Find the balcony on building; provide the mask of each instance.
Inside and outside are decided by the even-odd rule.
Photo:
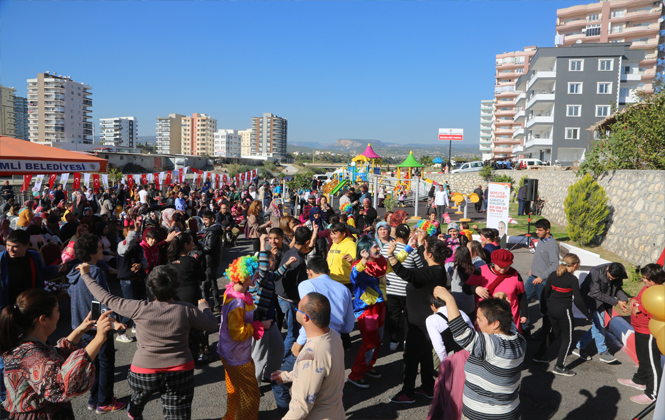
[[[554,122],[554,111],[553,113],[554,106],[551,104],[543,103],[539,103],[533,107],[528,109],[526,118],[525,123],[526,128],[533,128],[536,126],[551,126]]]
[[[527,82],[526,90],[553,90],[556,77],[556,70],[542,70],[540,71],[534,71],[531,75]]]
[[[528,110],[532,108],[535,104],[540,103],[551,103],[555,101],[555,94],[553,90],[541,90],[537,91],[532,91],[527,97],[527,103],[525,108]]]
[[[525,115],[525,110],[521,107],[516,107],[516,112],[513,118],[513,122],[516,123],[522,123],[524,119]]]
[[[543,131],[538,133],[530,132],[524,140],[524,149],[525,151],[531,148],[535,147],[552,146],[553,142],[552,136],[551,131]]]
[[[513,131],[513,135],[512,139],[515,140],[519,140],[524,137],[524,127],[522,127],[516,126]]]
[[[520,153],[524,151],[524,146],[520,145],[518,145],[513,147],[513,153],[516,154]]]

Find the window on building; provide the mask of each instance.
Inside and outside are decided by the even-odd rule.
[[[600,14],[591,14],[590,16],[589,14],[587,20],[590,21],[596,21],[600,20]]]
[[[626,97],[630,95],[630,89],[628,88],[621,88],[619,93],[620,97]]]
[[[568,85],[568,93],[571,94],[582,94],[582,83],[580,82],[569,82]]]
[[[598,82],[597,87],[597,93],[600,94],[611,94],[612,92],[612,83],[610,82]]]
[[[613,69],[613,60],[611,59],[600,59],[599,62],[599,66],[598,70],[601,71],[612,71]]]
[[[567,109],[566,116],[571,117],[580,117],[581,115],[581,105],[567,105]]]
[[[625,13],[625,10],[615,10],[617,11],[613,11],[611,15],[612,18],[620,18],[624,17]]]
[[[583,59],[570,59],[569,62],[569,71],[583,71],[583,67],[584,61]]]
[[[580,128],[566,128],[565,131],[565,139],[570,140],[579,140],[579,136]]]
[[[610,106],[608,105],[596,105],[596,117],[605,117],[609,116],[610,112]]]

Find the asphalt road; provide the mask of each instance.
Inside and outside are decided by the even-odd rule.
[[[571,354],[567,362],[578,374],[572,378],[557,376],[550,372],[554,362],[547,366],[530,362],[538,343],[529,342],[525,361],[520,394],[522,402],[524,420],[560,419],[571,420],[603,419],[629,419],[645,407],[629,401],[630,396],[638,395],[639,391],[619,385],[616,378],[631,378],[637,367],[628,356],[620,350],[616,355],[620,361],[610,365],[600,362],[597,356],[590,362],[582,361]],[[344,389],[344,406],[349,419],[425,419],[430,401],[420,396],[413,405],[390,404],[389,399],[401,389],[403,366],[401,345],[397,352],[390,352],[387,340],[380,353],[376,368],[384,375],[381,379],[369,379],[370,389],[359,389],[347,382]],[[195,372],[195,382],[196,388],[193,405],[193,419],[220,419],[226,411],[226,393],[223,368],[219,360]],[[137,343],[116,343],[115,394],[119,400],[127,402],[131,393],[126,378]],[[263,385],[260,407],[259,419],[279,419],[269,385]],[[515,251],[515,266],[526,280],[532,258],[528,250],[519,249]],[[58,329],[51,338],[52,342],[70,331],[69,310],[64,300]],[[97,417],[87,410],[87,394],[73,399],[73,405],[77,418],[82,419]],[[159,397],[156,393],[146,407],[144,414],[145,419],[163,419]],[[360,334],[356,331],[352,333],[353,345],[346,355],[347,376],[360,344]],[[240,240],[239,246],[226,252],[225,259],[227,263],[239,255],[248,254],[250,247],[248,241]],[[589,325],[577,320],[574,341],[579,339]],[[112,419],[128,418],[124,411],[105,414],[105,418]],[[553,361],[558,348],[557,344],[548,355]],[[111,282],[112,291],[119,293],[119,284]],[[537,315],[537,307],[531,304],[532,317]],[[209,338],[212,345],[218,337],[215,333]],[[225,279],[220,278],[221,285]]]

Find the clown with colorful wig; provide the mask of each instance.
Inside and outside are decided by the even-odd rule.
[[[353,213],[354,209],[353,205],[350,203],[344,203],[340,208],[340,212],[343,214],[347,215],[347,220],[345,223],[355,228],[356,224],[355,217]]]
[[[225,369],[227,393],[227,411],[222,420],[241,419],[257,419],[260,397],[258,385],[255,376],[255,367],[251,355],[251,348],[252,338],[258,340],[263,336],[264,330],[270,328],[272,321],[254,321],[254,314],[255,306],[252,296],[247,290],[254,285],[259,272],[257,257],[244,256],[234,260],[225,272],[225,276],[229,281],[224,294],[217,351],[221,359]]]

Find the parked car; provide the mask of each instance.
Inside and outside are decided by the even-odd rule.
[[[520,167],[520,163],[524,169],[524,167],[528,168],[534,166],[545,166],[546,164],[540,160],[539,159],[531,158],[526,158],[524,159],[520,159],[518,165],[516,166]]]
[[[453,174],[457,173],[470,172],[474,172],[481,171],[484,165],[485,164],[481,161],[475,161],[471,162],[468,162],[463,164],[457,169],[451,170]]]

